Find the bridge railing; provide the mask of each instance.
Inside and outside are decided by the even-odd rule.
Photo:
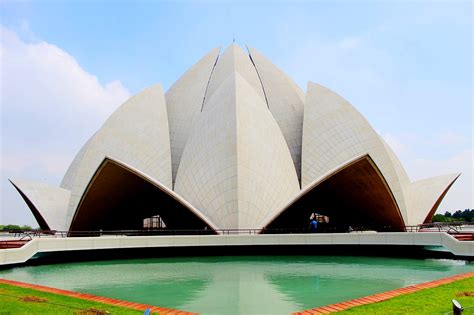
[[[156,228],[152,229],[128,230],[101,230],[79,231],[40,230],[32,230],[28,231],[20,230],[9,231],[16,238],[20,237],[24,239],[38,237],[65,237],[110,236],[140,236],[163,235],[214,235],[218,234],[223,235],[246,235],[269,234],[294,234],[311,233],[310,228],[290,228],[268,229],[219,229],[215,230],[211,229],[181,229]],[[373,226],[369,225],[348,227],[334,226],[320,226],[314,233],[341,233],[371,231],[390,231],[393,229],[389,226]]]
[[[461,221],[457,222],[438,222],[422,224],[417,226],[417,231],[423,232],[430,231],[446,232],[450,234],[453,234],[469,232],[474,232],[474,222],[468,222]]]
[[[220,229],[216,230],[208,229],[178,229],[157,228],[153,229],[129,230],[103,230],[81,231],[34,230],[23,230],[3,231],[3,233],[8,233],[9,239],[29,240],[40,237],[54,237],[58,238],[69,237],[87,237],[116,236],[142,236],[175,235],[246,235],[269,234],[291,234],[312,233],[308,228],[292,228],[270,229]],[[406,226],[406,232],[427,232],[431,231],[442,232],[446,232],[450,234],[469,233],[474,233],[474,223],[468,222],[447,222],[443,223],[433,223],[410,226]],[[394,230],[389,226],[377,226],[373,225],[355,226],[328,226],[320,225],[315,233],[319,234],[326,233],[352,233],[389,232]],[[2,235],[7,237],[7,234]]]

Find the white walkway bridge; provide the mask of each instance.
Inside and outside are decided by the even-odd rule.
[[[29,260],[38,253],[44,253],[78,251],[87,251],[111,249],[155,248],[204,247],[241,246],[271,246],[294,245],[381,245],[394,246],[398,245],[413,246],[425,246],[436,247],[450,252],[456,256],[469,257],[474,257],[474,241],[460,241],[445,232],[385,232],[372,234],[360,233],[292,234],[234,235],[192,235],[152,236],[113,236],[52,238],[48,237],[34,238],[20,248],[0,249],[0,265],[20,264]]]

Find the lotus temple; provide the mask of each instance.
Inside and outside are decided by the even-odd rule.
[[[186,72],[165,92],[159,84],[150,87],[132,97],[117,109],[79,151],[69,167],[59,187],[55,187],[39,182],[11,179],[12,183],[28,206],[42,230],[66,231],[70,233],[77,231],[141,230],[156,218],[164,229],[180,231],[203,230],[218,234],[225,230],[255,229],[260,233],[307,228],[310,216],[317,214],[329,219],[327,224],[335,229],[350,226],[370,226],[381,232],[403,232],[410,226],[430,222],[441,201],[460,174],[444,175],[412,182],[394,152],[356,108],[330,88],[309,81],[305,92],[269,60],[253,48],[243,49],[234,44],[224,50],[213,49]]]

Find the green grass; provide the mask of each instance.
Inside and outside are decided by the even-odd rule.
[[[336,314],[444,314],[452,310],[452,305],[451,300],[456,299],[465,309],[462,315],[474,314],[474,277],[461,280],[434,288],[422,290],[411,294],[399,296],[386,301],[376,303],[352,308]],[[469,292],[471,296],[466,296]]]
[[[4,284],[0,284],[0,314],[74,314],[79,315],[106,314],[105,312],[112,314],[143,314],[143,312],[131,309],[104,304],[71,297],[24,288]],[[40,301],[24,301],[24,297],[35,297],[32,299]]]

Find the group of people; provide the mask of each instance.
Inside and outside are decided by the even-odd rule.
[[[315,217],[314,217],[310,219],[309,230],[312,233],[316,233],[316,232],[318,228],[318,222]],[[352,228],[353,227],[349,225],[347,231],[349,233],[353,232],[355,230]]]

